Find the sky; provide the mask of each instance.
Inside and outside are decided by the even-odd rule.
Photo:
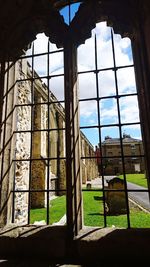
[[[97,39],[97,60],[99,69],[104,69],[106,70],[98,73],[98,89],[100,97],[113,96],[116,92],[114,71],[106,69],[114,66],[112,52],[112,46],[110,36],[111,28],[106,26],[105,21],[100,23],[96,24],[96,28],[92,30],[92,37],[86,40],[85,44],[78,46],[78,71],[80,72],[93,70],[95,67],[94,43],[95,35]],[[100,124],[104,126],[101,130],[102,141],[108,135],[111,137],[119,137],[119,130],[117,126],[107,127],[110,124],[114,124],[118,123],[118,118],[117,101],[115,97],[110,99],[102,99],[97,105],[97,101],[89,99],[96,97],[96,77],[95,73],[78,74],[79,86],[79,99],[81,100],[85,98],[89,100],[80,102],[80,126],[84,127],[89,126],[96,126],[98,123],[98,107],[100,111]],[[119,97],[121,123],[128,123],[139,122],[139,112],[137,96],[132,96],[126,97]],[[131,43],[129,38],[122,38],[117,34],[114,35],[116,66],[133,65]],[[136,87],[134,69],[132,66],[127,68],[122,68],[117,70],[118,92],[123,95],[127,94],[136,93]],[[58,53],[51,54],[50,59],[50,75],[64,74],[63,57],[63,51]],[[63,77],[51,78],[50,81],[50,87],[52,92],[54,93],[58,100],[64,100],[64,81]],[[35,58],[34,67],[40,76],[47,75],[47,56],[43,56]],[[35,53],[47,52],[47,42],[48,38],[43,34],[39,34],[34,44]],[[130,134],[132,137],[141,139],[141,135],[140,126],[138,125],[122,126],[122,133]],[[98,129],[94,128],[90,129],[82,129],[82,130],[89,140],[95,147],[99,142],[99,136]],[[60,12],[64,17],[66,23],[69,23],[68,16],[68,9],[66,8]],[[80,5],[74,5],[71,11],[71,17],[72,19],[79,6]],[[56,44],[50,44],[50,51],[59,51],[55,45]],[[27,54],[31,54],[29,50]]]

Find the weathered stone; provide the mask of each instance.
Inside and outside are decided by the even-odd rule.
[[[92,186],[91,183],[88,182],[86,185],[87,189],[91,189]]]
[[[10,188],[12,191],[13,187],[17,191],[11,195],[14,199],[14,223],[28,223],[29,195],[30,197],[30,208],[44,208],[47,204],[47,194],[45,190],[50,189],[49,196],[66,194],[66,166],[65,129],[65,114],[63,106],[56,101],[58,101],[51,91],[48,93],[48,89],[40,79],[36,79],[33,86],[32,82],[29,80],[32,76],[32,70],[28,62],[24,59],[18,61],[13,65],[10,82],[10,86],[14,86],[14,96],[12,91],[8,98],[8,112],[12,112],[13,120],[11,121],[11,116],[7,123],[7,128],[6,143],[10,137],[12,132],[13,137],[12,141],[5,151],[3,173],[8,172],[8,176],[11,185],[6,184],[3,188],[5,192]],[[80,131],[80,138],[82,145],[81,152],[81,156],[86,158],[82,160],[81,166],[83,178],[83,184],[98,176],[96,159],[94,159],[95,155],[94,149],[84,134]],[[9,173],[8,171],[10,159],[15,162]],[[11,158],[10,155],[10,149],[15,146],[15,151],[11,150]],[[10,221],[12,217],[12,210],[10,207]],[[12,107],[16,105],[14,112],[12,111]],[[26,192],[31,189],[36,192]],[[46,104],[50,100],[50,107]],[[12,178],[12,172],[16,176]],[[18,131],[18,132],[13,135],[14,131]],[[93,160],[89,158],[93,156]],[[10,202],[12,205],[12,198]]]
[[[109,181],[107,189],[111,191],[106,191],[105,196],[105,198],[107,206],[107,213],[110,215],[116,215],[123,214],[127,213],[126,207],[127,207],[126,203],[125,190],[124,181],[121,179],[117,177],[115,177]]]

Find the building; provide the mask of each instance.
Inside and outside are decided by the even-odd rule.
[[[13,205],[13,200],[12,195],[14,191],[12,186],[13,182],[8,180],[7,172],[2,173],[1,178],[1,194],[0,203],[1,215],[0,213],[1,222],[0,251],[1,259],[6,259],[6,262],[1,262],[1,265],[6,266],[18,265],[25,266],[45,266],[67,264],[76,264],[86,266],[121,266],[146,265],[149,260],[149,251],[150,229],[137,229],[131,227],[128,212],[128,223],[127,228],[106,227],[107,225],[105,220],[104,228],[99,229],[91,228],[85,229],[82,222],[83,218],[82,213],[81,187],[79,142],[78,138],[79,134],[77,90],[77,47],[85,41],[91,35],[91,31],[98,22],[106,20],[109,25],[113,26],[115,33],[130,37],[132,44],[138,93],[141,122],[146,163],[146,170],[149,183],[150,171],[150,76],[150,3],[148,0],[131,0],[125,1],[111,0],[94,0],[85,1],[69,0],[54,0],[50,1],[46,0],[39,1],[35,0],[19,0],[13,1],[6,0],[1,2],[0,17],[0,59],[1,63],[0,88],[0,111],[1,117],[6,116],[8,124],[14,119],[6,114],[2,114],[2,107],[3,103],[7,98],[7,94],[4,93],[5,84],[11,83],[9,75],[5,75],[10,67],[24,52],[35,38],[37,33],[43,32],[60,48],[64,47],[65,85],[66,109],[67,117],[66,121],[67,129],[66,135],[67,139],[66,150],[66,179],[67,201],[67,224],[64,226],[46,226],[25,225],[21,227],[15,224],[11,224]],[[63,7],[67,7],[71,16],[71,5],[78,2],[81,3],[81,7],[73,19],[67,26],[59,12]],[[11,156],[10,151],[5,151],[9,138],[3,144],[2,152],[8,158]],[[9,62],[9,67],[6,68],[5,62]],[[10,164],[6,170],[12,169]],[[98,74],[97,70],[95,70],[96,79]],[[5,136],[10,133],[5,130]],[[116,65],[113,71],[117,71]],[[93,58],[95,54],[93,50]]]
[[[14,202],[14,223],[27,223],[28,219],[28,215],[29,195],[22,193],[29,190],[29,185],[31,182],[31,190],[33,191],[30,195],[31,208],[41,208],[46,207],[46,198],[47,200],[46,190],[49,189],[49,198],[54,195],[62,195],[66,194],[66,167],[65,128],[65,108],[59,103],[57,99],[38,76],[36,72],[34,71],[36,78],[33,90],[31,90],[30,80],[32,76],[31,66],[25,58],[17,62],[12,68],[9,74],[10,75],[12,84],[15,84],[14,88],[15,94],[8,97],[8,103],[10,107],[14,106],[15,112],[13,116],[13,120],[6,126],[7,138],[12,138],[7,147],[6,151],[11,151],[11,147],[15,145],[16,149],[12,151],[10,157],[4,156],[4,168],[6,171],[11,161],[13,162],[11,172],[8,172],[8,180],[14,180],[15,199]],[[94,158],[90,161],[85,158],[94,156],[94,149],[92,145],[82,132],[80,134],[82,164],[81,166],[82,178],[82,183],[86,184],[87,181],[98,177],[97,163]],[[47,104],[48,100],[50,102],[49,111]],[[32,157],[32,163],[28,159]]]
[[[102,154],[103,160],[104,174],[107,175],[118,175],[123,174],[123,163],[124,161],[125,172],[128,173],[144,173],[145,171],[144,156],[143,145],[142,140],[133,138],[129,135],[123,133],[122,144],[123,151],[121,151],[121,143],[119,138],[112,138],[108,136],[106,136],[104,141],[102,143]]]

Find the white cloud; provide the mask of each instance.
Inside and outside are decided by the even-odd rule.
[[[80,116],[86,117],[90,117],[91,115],[96,114],[97,110],[97,108],[96,101],[82,101],[84,102],[80,102]]]
[[[135,96],[131,96],[129,97],[124,97],[120,99],[120,103],[121,119],[122,123],[128,123],[139,122],[139,111],[137,97]]]

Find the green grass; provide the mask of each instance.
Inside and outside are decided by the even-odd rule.
[[[49,220],[49,224],[52,224],[59,221],[63,216],[66,212],[66,198],[65,196],[61,196],[57,198],[50,201],[50,205],[49,212],[50,216]],[[31,223],[31,224],[35,222],[36,221],[40,221],[45,220],[46,222],[46,217],[47,209],[45,208],[41,208],[39,209],[31,209],[30,213]]]
[[[84,206],[84,224],[88,226],[96,226],[103,227],[104,225],[104,214],[102,200],[102,194],[103,193],[94,191],[96,192],[89,191],[91,192],[84,192],[83,200]],[[150,227],[150,214],[133,207],[130,210],[130,217],[131,227],[134,228],[138,228],[143,228]],[[127,215],[121,215],[117,216],[106,216],[107,226],[111,226],[113,225],[119,227],[127,227]]]
[[[145,174],[126,174],[126,177],[127,181],[138,185],[143,187],[147,188],[147,177],[146,179]],[[118,176],[121,178],[123,178],[123,175]]]
[[[83,194],[83,198],[84,220],[84,225],[89,226],[95,226],[104,227],[104,215],[102,198],[102,194],[101,192],[93,191],[84,191]],[[66,212],[66,200],[65,196],[61,196],[51,201],[50,214],[50,224],[51,224],[60,220]],[[132,207],[130,211],[130,217],[131,227],[134,228],[143,228],[150,227],[150,214],[140,210]],[[127,227],[127,215],[121,215],[117,216],[107,216],[106,221],[107,219],[107,226],[111,226],[113,225],[117,227]],[[31,212],[31,223],[35,223],[33,222],[36,221],[46,220],[46,210],[47,209],[44,208],[40,209],[32,209]]]

